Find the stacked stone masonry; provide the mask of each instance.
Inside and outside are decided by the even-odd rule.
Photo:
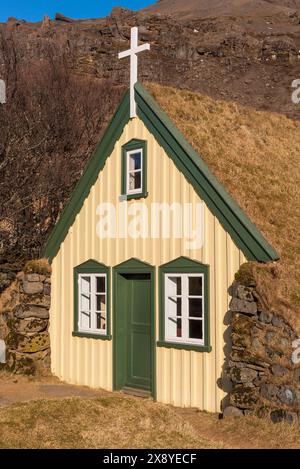
[[[36,374],[48,374],[50,371],[50,343],[48,330],[49,326],[49,315],[51,286],[50,273],[25,273],[22,271],[14,275],[14,278],[7,289],[3,291],[0,297],[0,340],[4,341],[6,350],[5,353],[5,363],[0,364],[0,368],[13,373]]]
[[[292,422],[300,422],[300,354],[297,350],[297,337],[292,327],[275,311],[269,311],[253,286],[246,286],[236,283],[229,288],[229,293],[232,298],[230,303],[232,347],[226,375],[230,377],[232,388],[230,395],[230,404],[224,411],[224,415],[245,415],[252,413],[259,415],[269,415],[273,422],[285,420]]]

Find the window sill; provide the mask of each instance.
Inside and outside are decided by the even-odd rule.
[[[111,335],[106,335],[96,334],[85,332],[73,331],[72,334],[73,337],[78,337],[94,339],[99,340],[111,340]]]
[[[137,199],[146,198],[148,196],[148,192],[141,192],[143,193],[131,194],[127,195],[125,194],[120,196],[120,199],[125,200],[133,200]]]
[[[205,345],[187,344],[174,342],[158,341],[157,344],[158,347],[187,350],[193,351],[204,352],[211,352],[212,348],[213,347]]]

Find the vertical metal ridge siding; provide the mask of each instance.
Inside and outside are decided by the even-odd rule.
[[[129,239],[99,239],[96,234],[96,224],[98,220],[96,210],[99,203],[109,202],[117,206],[121,188],[121,146],[133,138],[148,140],[148,196],[144,201],[150,211],[151,202],[180,203],[191,203],[195,206],[200,200],[197,194],[139,119],[134,119],[127,124],[121,136],[69,231],[57,255],[53,261],[52,282],[52,296],[50,330],[52,354],[52,372],[64,380],[72,383],[104,388],[108,390],[112,390],[112,341],[72,337],[73,325],[73,268],[89,259],[94,259],[112,267],[134,256],[157,267],[180,256],[186,256],[210,265],[210,337],[213,351],[209,353],[161,348],[156,349],[156,371],[157,401],[179,406],[192,407],[215,412],[219,411],[224,394],[217,383],[221,376],[225,358],[224,351],[224,334],[227,326],[223,322],[228,309],[228,296],[227,289],[234,279],[234,274],[245,259],[232,240],[206,206],[204,210],[204,248],[187,250],[182,239]],[[158,276],[156,271],[156,334],[158,340],[158,317],[159,309],[158,286]],[[136,201],[129,201],[129,206]]]

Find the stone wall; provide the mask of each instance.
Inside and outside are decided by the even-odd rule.
[[[23,271],[10,275],[14,278],[0,296],[0,340],[4,341],[6,350],[5,363],[0,364],[0,369],[15,373],[36,374],[48,374],[50,371],[50,345],[48,329],[49,325],[49,316],[51,285],[50,274],[50,269],[45,262],[39,261],[32,261],[26,265]]]
[[[232,384],[232,389],[229,395],[229,405],[224,411],[224,415],[239,415],[253,413],[260,415],[269,415],[274,422],[284,420],[300,422],[300,363],[297,364],[298,356],[296,339],[297,335],[291,324],[277,311],[270,307],[258,291],[254,279],[243,284],[236,282],[230,287],[229,292],[232,298],[230,303],[231,323],[231,338],[232,344],[231,353],[227,365],[227,372]]]

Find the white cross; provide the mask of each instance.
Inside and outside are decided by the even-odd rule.
[[[6,86],[5,81],[0,79],[0,104],[5,104],[6,102]]]
[[[133,118],[137,116],[136,111],[135,93],[134,88],[137,82],[138,74],[138,59],[137,54],[141,52],[146,50],[150,50],[150,44],[145,44],[138,47],[138,28],[134,26],[131,30],[131,46],[129,50],[119,53],[118,58],[121,59],[126,57],[130,57],[130,117]]]

